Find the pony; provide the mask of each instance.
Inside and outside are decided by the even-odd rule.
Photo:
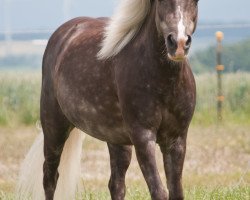
[[[194,112],[196,101],[196,90],[195,81],[187,57],[192,41],[192,35],[196,29],[198,10],[198,0],[122,0],[113,17],[109,18],[97,18],[81,17],[70,20],[58,28],[53,34],[49,40],[44,54],[42,66],[42,83],[40,107],[40,116],[43,133],[35,143],[28,154],[22,167],[19,189],[19,196],[30,194],[33,199],[74,199],[80,168],[81,150],[83,138],[82,134],[74,133],[74,129],[78,129],[93,137],[106,142],[109,150],[111,174],[108,186],[112,200],[123,200],[126,192],[125,181],[125,175],[131,160],[132,146],[134,146],[138,162],[153,200],[183,200],[182,174],[186,148],[186,141],[188,129]],[[167,181],[167,193],[160,178],[155,159],[155,150],[157,143],[160,147]]]

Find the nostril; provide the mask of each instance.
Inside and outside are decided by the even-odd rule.
[[[173,35],[174,34],[169,34],[167,38],[167,43],[169,47],[173,48],[177,46],[177,43]]]
[[[185,49],[189,49],[191,45],[192,39],[193,38],[189,35],[187,36],[188,38],[185,44]]]

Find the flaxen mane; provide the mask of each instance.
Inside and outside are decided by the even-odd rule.
[[[151,0],[122,0],[120,4],[116,10],[114,15],[111,18],[110,22],[106,28],[105,27],[104,38],[101,45],[101,49],[97,55],[99,59],[106,59],[116,55],[126,46],[137,33],[141,27],[151,7]]]

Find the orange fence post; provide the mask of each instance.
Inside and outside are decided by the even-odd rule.
[[[222,51],[222,41],[224,37],[224,36],[223,32],[219,31],[217,33],[216,31],[217,47],[216,55],[217,59],[217,64],[216,68],[217,72],[217,83],[218,87],[217,96],[217,114],[218,122],[221,122],[223,118],[222,115],[222,104],[224,100],[223,92],[222,87],[222,74],[224,70],[224,65],[222,65],[222,61],[221,57]]]

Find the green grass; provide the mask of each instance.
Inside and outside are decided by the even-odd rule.
[[[226,188],[220,187],[222,188],[213,188],[198,187],[186,190],[185,191],[185,200],[249,200],[250,198],[250,188],[248,187],[242,187]],[[127,200],[150,200],[150,197],[148,191],[144,189],[140,189],[140,187],[136,187],[134,188],[128,188],[127,192],[126,197]],[[88,192],[84,194],[83,194],[81,199],[88,200],[105,200],[110,199],[110,196],[108,192],[92,191],[93,192]]]
[[[40,85],[40,73],[36,72],[19,71],[13,72],[5,71],[1,71],[0,74],[0,125],[6,125],[13,126],[21,124],[28,125],[34,124],[38,120],[39,112]]]
[[[187,200],[246,200],[250,199],[250,188],[248,187],[244,187],[224,188],[212,188],[214,189],[208,188],[197,188],[199,187],[185,191],[186,199]]]
[[[29,125],[34,124],[39,118],[39,103],[40,93],[41,77],[40,72],[22,71],[14,71],[0,70],[0,125],[10,126],[21,125],[19,124]],[[250,124],[250,73],[237,73],[235,74],[227,74],[223,75],[223,92],[226,100],[223,103],[223,114],[224,122],[238,124]],[[216,74],[205,74],[196,76],[197,94],[197,104],[195,113],[192,124],[210,125],[217,123],[216,107],[217,85],[216,78]]]
[[[222,187],[214,188],[196,187],[191,189],[185,190],[185,200],[249,200],[250,198],[250,188],[248,187],[240,187],[224,188]],[[132,188],[128,188],[125,200],[150,200],[150,197],[147,190],[143,189],[139,187],[136,187]],[[109,194],[108,191],[88,191],[84,193],[78,198],[76,199],[81,200],[107,200],[111,199]],[[11,194],[5,194],[2,192],[0,192],[0,199],[3,200],[13,200],[15,195]]]
[[[250,73],[236,73],[234,74],[224,74],[222,78],[223,88],[223,94],[225,98],[223,105],[223,109],[222,114],[224,123],[245,124],[250,124]],[[216,111],[217,103],[216,99],[217,95],[217,78],[216,74],[203,74],[195,77],[196,78],[197,92],[197,103],[195,112],[193,120],[193,124],[211,125],[217,123],[217,109]]]

